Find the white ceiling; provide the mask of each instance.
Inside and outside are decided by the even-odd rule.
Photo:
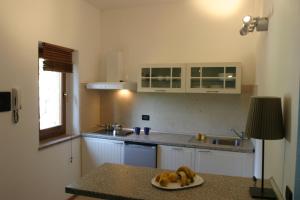
[[[147,5],[156,4],[168,3],[178,1],[185,1],[183,0],[86,0],[89,2],[100,9],[103,10],[113,9],[131,7]]]

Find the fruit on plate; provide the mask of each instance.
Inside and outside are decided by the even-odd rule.
[[[184,172],[186,175],[188,180],[189,179],[191,182],[192,183],[194,182],[195,172],[192,171],[192,170],[185,166],[180,166],[182,167],[178,168],[176,172],[180,174],[183,174],[179,172]]]
[[[166,187],[170,181],[169,178],[169,174],[168,172],[164,172],[162,173],[157,176],[156,177],[156,182],[158,182],[161,186]]]
[[[176,172],[163,172],[160,174],[156,176],[155,181],[159,183],[161,187],[167,187],[169,183],[176,183],[180,184],[181,187],[186,186],[194,182],[195,172],[186,166],[182,166],[178,168]]]

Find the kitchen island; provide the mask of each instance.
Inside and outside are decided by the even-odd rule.
[[[226,176],[207,174],[199,174],[206,181],[200,186],[183,190],[169,191],[158,189],[151,185],[151,179],[164,170],[152,168],[136,167],[125,165],[113,164],[105,163],[76,182],[65,187],[66,193],[74,194],[80,196],[86,196],[103,199],[114,200],[135,200],[139,199],[150,200],[197,200],[201,199],[210,200],[245,200],[252,199],[249,194],[249,187],[254,185],[252,179],[248,178]],[[267,181],[267,187],[271,186]]]

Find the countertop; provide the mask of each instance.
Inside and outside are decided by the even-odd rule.
[[[110,164],[107,163],[100,166],[95,170],[83,177],[76,183],[68,185],[65,189],[67,193],[83,196],[86,196],[111,200],[133,200],[137,199],[152,200],[164,199],[167,200],[182,200],[186,199],[191,200],[197,200],[201,199],[210,200],[245,200],[252,199],[249,193],[249,187],[253,186],[253,181],[249,178],[235,177],[219,175],[205,174],[199,174],[206,181],[200,186],[183,190],[171,191],[167,191],[158,189],[151,185],[150,181],[153,177],[162,172],[161,169],[139,167],[135,167],[126,165]],[[266,181],[266,187],[271,187],[269,181]]]
[[[237,152],[248,153],[254,153],[254,147],[251,140],[242,140],[240,146],[234,146],[214,144],[210,143],[211,138],[207,138],[206,142],[196,141],[198,140],[192,139],[196,136],[180,134],[160,133],[153,132],[148,135],[141,134],[139,135],[133,134],[123,137],[119,136],[115,136],[103,135],[91,132],[80,134],[84,137],[92,137],[97,138],[117,140],[124,141],[136,142],[152,144],[166,145],[184,147],[204,149],[217,150]]]

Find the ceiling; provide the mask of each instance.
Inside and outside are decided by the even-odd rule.
[[[146,5],[157,4],[168,3],[178,1],[186,1],[184,0],[86,0],[98,8],[102,10],[116,9],[121,8],[140,6]]]

